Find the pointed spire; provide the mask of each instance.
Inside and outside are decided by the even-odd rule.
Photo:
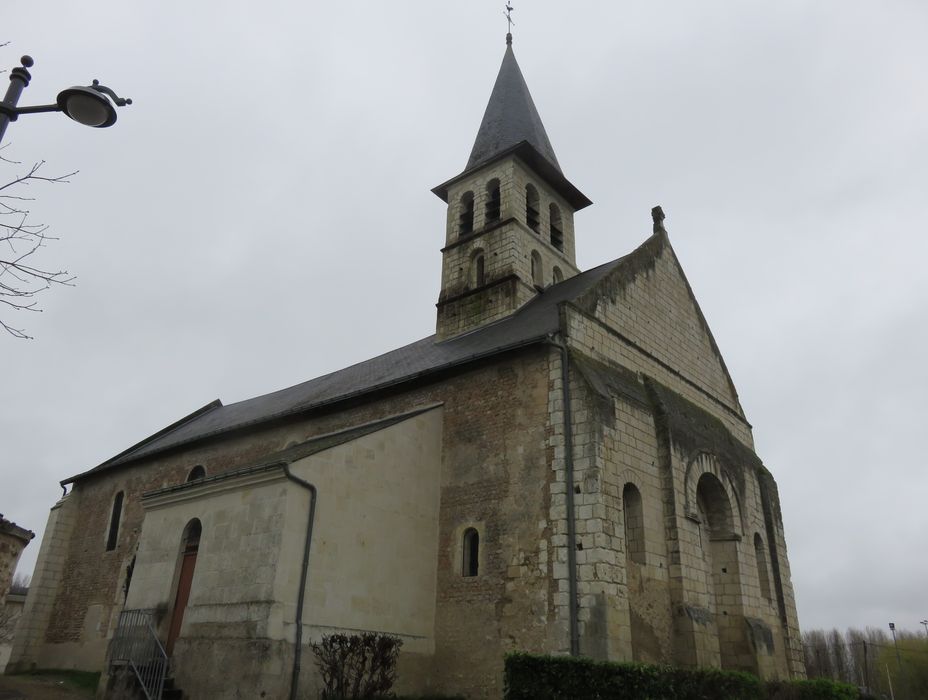
[[[512,36],[510,32],[506,38],[507,46],[498,75],[465,170],[469,170],[490,160],[499,154],[516,146],[523,141],[529,144],[560,174],[560,167],[526,83],[512,50]]]

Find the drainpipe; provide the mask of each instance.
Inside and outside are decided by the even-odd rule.
[[[289,700],[296,700],[301,666],[303,619],[303,614],[306,584],[308,576],[308,569],[317,495],[317,490],[315,486],[291,473],[288,464],[283,463],[283,471],[288,479],[310,492],[310,504],[306,532],[296,612],[295,649]]]
[[[563,340],[555,340],[552,334],[548,342],[560,351],[564,423],[564,454],[566,489],[568,567],[570,654],[574,656],[580,655],[577,589],[576,538],[574,492],[573,447],[569,375],[569,354]]]

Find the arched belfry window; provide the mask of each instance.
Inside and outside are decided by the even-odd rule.
[[[467,577],[474,577],[478,575],[479,567],[479,534],[477,530],[473,528],[467,528],[463,535],[463,549],[462,576]]]
[[[563,225],[560,210],[556,204],[552,203],[549,208],[550,228],[550,241],[553,246],[560,251],[563,251]]]
[[[758,532],[754,534],[754,544],[756,563],[761,594],[766,600],[771,600],[772,596],[769,573],[767,565],[767,554],[765,545],[761,536]]]
[[[463,194],[460,201],[459,228],[459,235],[462,236],[471,233],[474,227],[474,197],[473,192],[469,191]]]
[[[494,178],[487,183],[486,190],[485,218],[487,224],[500,220],[501,212],[500,180]]]
[[[532,283],[537,287],[543,287],[543,282],[542,263],[540,254],[536,251],[532,251],[531,258],[531,271]]]
[[[539,232],[539,198],[537,190],[533,185],[527,183],[525,192],[526,202],[526,223],[531,229],[537,233]]]
[[[192,468],[187,477],[186,481],[189,482],[205,478],[206,474],[205,469],[202,465],[197,465]]]
[[[119,529],[124,497],[124,493],[121,491],[116,494],[113,502],[106,548],[107,552],[115,549],[118,541]]]
[[[482,249],[479,249],[473,253],[471,261],[470,284],[474,288],[479,287],[484,285],[486,280],[485,275],[485,257]]]
[[[560,283],[563,279],[563,274],[560,268],[554,265],[552,272],[552,280],[554,284]]]

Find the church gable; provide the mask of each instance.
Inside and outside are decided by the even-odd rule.
[[[613,270],[593,287],[575,300],[576,305],[605,325],[631,341],[642,351],[664,365],[672,368],[690,382],[694,383],[743,417],[743,412],[733,383],[711,332],[663,228],[658,224],[656,233],[632,253],[620,260]]]

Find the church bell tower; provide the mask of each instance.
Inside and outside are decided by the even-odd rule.
[[[567,180],[562,172],[514,54],[511,34],[507,34],[505,55],[467,164],[463,172],[432,190],[448,205],[441,288],[438,304],[437,333],[439,340],[450,338],[512,314],[547,287],[577,274],[573,214],[592,202]]]

